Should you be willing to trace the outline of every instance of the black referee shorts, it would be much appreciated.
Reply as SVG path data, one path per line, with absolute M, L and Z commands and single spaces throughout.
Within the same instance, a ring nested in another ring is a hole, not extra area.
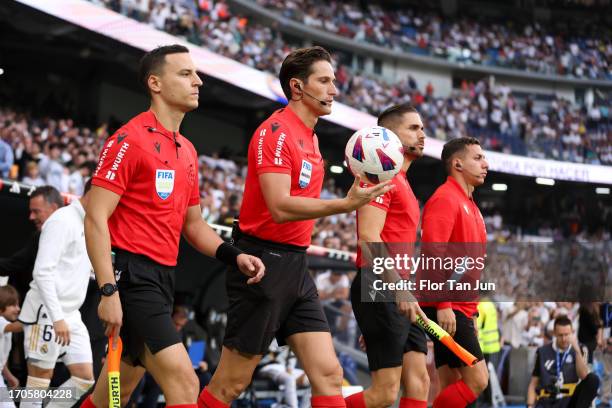
M 481 361 L 484 357 L 476 333 L 473 319 L 468 317 L 464 313 L 454 310 L 456 321 L 456 332 L 452 339 Z M 436 339 L 431 336 L 434 344 L 434 355 L 436 368 L 446 365 L 452 368 L 457 368 L 466 366 L 466 364 L 462 361 L 451 351 L 444 345 Z M 437 311 L 435 307 L 424 307 L 423 310 L 429 319 L 437 323 Z
M 375 302 L 361 302 L 362 279 L 360 271 L 353 281 L 351 288 L 351 301 L 354 314 L 365 341 L 369 368 L 372 372 L 381 369 L 402 366 L 404 354 L 411 351 L 427 354 L 427 341 L 425 333 L 420 327 L 410 322 L 407 317 L 400 314 L 395 303 L 379 301 Z
M 286 344 L 285 339 L 294 334 L 304 332 L 330 332 L 329 327 L 321 306 L 315 284 L 308 271 L 305 248 L 275 243 L 240 234 L 235 245 L 247 253 L 259 257 L 266 267 L 264 278 L 258 284 L 246 285 L 248 277 L 235 268 L 228 268 L 226 276 L 226 285 L 229 302 L 228 321 L 224 339 L 224 346 L 249 354 L 258 355 L 267 353 L 271 341 L 275 336 L 280 346 Z
M 123 344 L 123 350 L 122 359 L 131 365 L 142 365 L 141 359 L 146 345 L 153 355 L 165 348 L 182 342 L 171 317 L 174 298 L 175 276 L 174 267 L 163 266 L 143 255 L 134 254 L 120 249 L 112 249 L 115 254 L 115 272 L 123 313 L 123 322 L 120 332 Z

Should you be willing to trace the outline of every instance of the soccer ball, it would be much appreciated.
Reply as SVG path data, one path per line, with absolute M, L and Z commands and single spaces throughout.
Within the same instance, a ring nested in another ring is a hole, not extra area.
M 347 144 L 345 150 L 345 158 L 347 166 L 355 177 L 358 173 L 364 182 L 371 184 L 377 184 L 392 179 L 400 170 L 403 164 L 404 157 L 402 144 L 397 135 L 389 129 L 379 126 L 374 126 L 359 130 L 352 135 Z

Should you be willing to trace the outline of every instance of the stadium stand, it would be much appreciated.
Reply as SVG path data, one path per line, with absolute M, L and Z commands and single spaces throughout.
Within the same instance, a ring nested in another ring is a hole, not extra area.
M 392 104 L 409 102 L 417 106 L 424 116 L 429 136 L 445 140 L 464 133 L 480 138 L 486 149 L 538 158 L 544 158 L 590 164 L 612 165 L 612 124 L 610 116 L 610 95 L 603 94 L 588 105 L 573 105 L 568 101 L 554 97 L 541 103 L 532 95 L 515 95 L 508 86 L 483 80 L 474 82 L 463 81 L 460 87 L 445 97 L 434 97 L 432 85 L 419 86 L 413 78 L 408 77 L 395 83 L 388 83 L 383 79 L 354 72 L 345 65 L 339 63 L 336 74 L 339 91 L 338 100 L 358 109 L 363 109 L 375 115 Z M 145 1 L 140 3 L 124 2 L 114 10 L 206 47 L 217 53 L 264 71 L 277 73 L 283 58 L 292 48 L 285 37 L 277 30 L 233 13 L 229 6 L 221 1 L 210 7 L 211 2 L 204 2 L 198 9 L 190 1 L 170 3 L 153 0 L 149 3 Z M 111 9 L 114 2 L 102 2 Z
M 273 0 L 257 0 L 258 4 L 274 10 L 286 17 L 310 26 L 322 29 L 341 36 L 390 48 L 396 51 L 432 56 L 450 61 L 506 67 L 538 73 L 597 79 L 612 79 L 609 63 L 612 53 L 612 47 L 606 39 L 610 35 L 599 31 L 600 26 L 580 23 L 557 29 L 539 24 L 522 24 L 515 21 L 487 21 L 487 17 L 473 18 L 448 18 L 438 13 L 406 6 L 398 10 L 385 9 L 378 4 L 368 3 L 311 0 L 304 2 Z

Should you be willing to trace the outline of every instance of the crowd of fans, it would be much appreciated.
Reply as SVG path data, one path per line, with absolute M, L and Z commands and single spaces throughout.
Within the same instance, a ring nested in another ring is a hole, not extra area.
M 612 71 L 609 65 L 612 55 L 612 44 L 607 36 L 598 30 L 598 26 L 589 27 L 581 21 L 581 30 L 577 31 L 571 27 L 564 27 L 565 32 L 538 24 L 518 24 L 509 20 L 495 22 L 482 19 L 443 17 L 437 13 L 406 7 L 396 10 L 388 10 L 375 3 L 310 0 L 306 1 L 266 0 L 255 0 L 258 4 L 277 11 L 284 16 L 307 25 L 359 41 L 390 48 L 396 51 L 424 54 L 457 62 L 505 67 L 552 75 L 572 76 L 577 78 L 612 79 Z
M 92 175 L 97 163 L 100 146 L 109 135 L 105 125 L 95 130 L 85 127 L 76 127 L 72 119 L 36 119 L 9 109 L 0 107 L 0 171 L 2 178 L 16 179 L 33 186 L 51 185 L 59 191 L 78 195 L 82 194 L 85 181 Z
M 432 83 L 419 86 L 413 78 L 409 77 L 394 83 L 389 83 L 379 78 L 353 72 L 345 65 L 339 64 L 336 73 L 339 93 L 336 99 L 358 109 L 366 110 L 375 115 L 394 103 L 409 102 L 417 106 L 424 116 L 428 134 L 443 140 L 462 134 L 469 134 L 480 138 L 486 148 L 502 152 L 590 164 L 612 164 L 612 127 L 609 108 L 610 100 L 605 96 L 597 102 L 590 101 L 583 106 L 572 105 L 568 101 L 556 98 L 543 104 L 534 103 L 533 98 L 516 96 L 505 85 L 493 86 L 488 81 L 464 82 L 461 87 L 446 97 L 435 97 Z M 279 31 L 234 14 L 223 0 L 201 2 L 197 8 L 193 1 L 127 0 L 122 1 L 92 0 L 161 29 L 207 47 L 213 51 L 263 71 L 277 73 L 284 57 L 292 48 Z M 290 1 L 286 7 L 289 13 L 298 13 L 298 7 Z M 350 4 L 341 7 L 334 5 L 343 10 L 354 10 Z M 272 0 L 265 0 L 267 5 L 277 4 Z M 306 10 L 320 10 L 317 6 Z

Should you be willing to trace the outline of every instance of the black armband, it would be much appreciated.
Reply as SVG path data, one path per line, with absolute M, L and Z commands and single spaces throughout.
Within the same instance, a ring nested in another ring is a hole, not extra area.
M 215 254 L 215 258 L 231 266 L 238 268 L 237 257 L 243 253 L 240 249 L 224 241 L 217 249 Z

